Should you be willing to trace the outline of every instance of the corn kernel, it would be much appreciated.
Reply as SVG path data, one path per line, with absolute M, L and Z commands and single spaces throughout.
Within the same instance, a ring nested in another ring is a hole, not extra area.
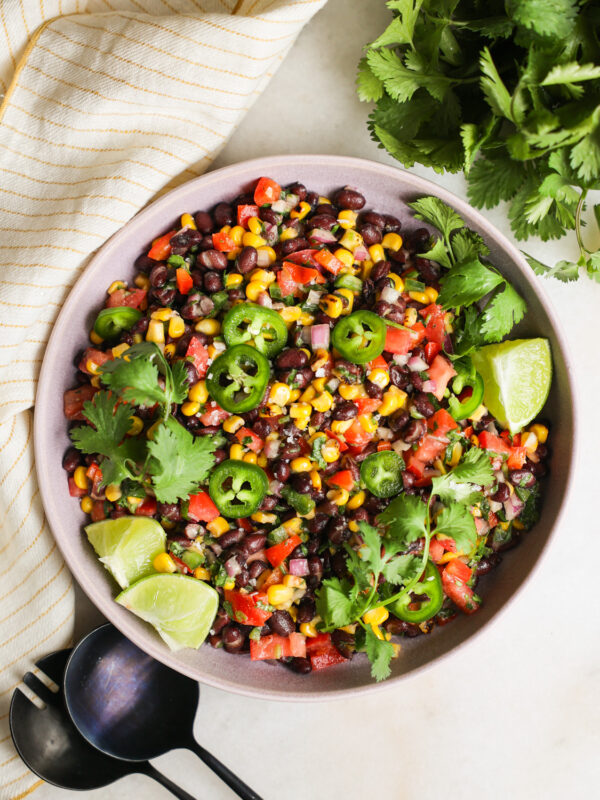
M 268 587 L 267 592 L 268 600 L 269 604 L 277 607 L 292 602 L 294 595 L 294 588 L 286 586 L 283 584 L 275 584 Z
M 290 464 L 291 469 L 293 473 L 309 472 L 312 466 L 310 460 L 306 457 L 299 457 L 292 460 Z
M 171 557 L 166 551 L 156 556 L 153 561 L 153 566 L 156 571 L 162 573 L 173 573 L 177 571 L 176 565 Z
M 534 434 L 540 444 L 545 444 L 547 440 L 549 432 L 547 426 L 537 423 L 530 426 L 530 432 Z
M 385 253 L 381 244 L 375 244 L 368 248 L 370 259 L 374 264 L 380 261 L 385 260 Z
M 139 344 L 143 341 L 143 337 L 142 334 L 138 333 L 133 334 L 134 344 Z
M 470 415 L 469 415 L 468 419 L 474 422 L 477 422 L 483 417 L 487 414 L 487 409 L 484 404 L 480 404 L 474 412 Z
M 79 489 L 83 490 L 87 490 L 89 486 L 89 482 L 86 473 L 86 468 L 83 466 L 78 466 L 74 472 L 73 477 L 75 484 Z
M 301 390 L 299 389 L 293 389 L 292 388 L 289 402 L 294 403 L 298 401 L 301 395 Z
M 359 527 L 357 522 L 355 521 L 357 520 L 350 520 L 348 523 L 348 527 L 350 531 L 354 532 L 358 532 L 359 531 Z
M 424 292 L 428 299 L 429 303 L 436 303 L 439 293 L 435 288 L 431 287 L 427 287 Z
M 302 623 L 300 626 L 300 632 L 308 638 L 315 638 L 318 634 L 315 624 L 312 621 L 307 623 Z
M 90 514 L 93 508 L 93 502 L 90 496 L 83 496 L 80 502 L 80 506 L 83 512 L 87 514 Z
M 402 278 L 398 274 L 394 273 L 389 273 L 387 276 L 388 279 L 391 280 L 395 289 L 400 292 L 404 291 L 404 282 Z
M 93 376 L 90 380 L 90 384 L 94 387 L 97 388 L 101 388 L 101 386 L 100 375 L 95 375 L 97 376 Z
M 348 250 L 344 248 L 339 248 L 334 252 L 334 256 L 346 266 L 351 267 L 354 262 L 354 257 L 352 253 Z
M 362 414 L 357 417 L 359 423 L 363 429 L 368 433 L 372 433 L 376 432 L 378 425 L 377 421 L 369 414 Z
M 157 429 L 161 423 L 161 420 L 158 420 L 155 422 L 147 429 L 146 434 L 146 438 L 150 440 L 152 440 Z
M 308 403 L 312 401 L 316 395 L 316 389 L 310 384 L 304 391 L 301 395 L 300 398 L 303 403 Z
M 369 259 L 362 262 L 360 274 L 362 279 L 365 280 L 369 278 L 373 267 L 374 266 L 373 262 Z
M 365 501 L 366 497 L 366 492 L 362 490 L 357 492 L 354 496 L 350 498 L 347 504 L 347 508 L 351 510 L 357 509 L 363 505 Z
M 282 242 L 294 239 L 298 237 L 298 233 L 294 228 L 290 226 L 285 228 L 281 233 L 279 237 L 279 241 Z M 265 244 L 264 240 L 262 243 Z
M 438 459 L 434 461 L 434 468 L 436 469 L 443 475 L 447 473 L 446 467 L 441 459 Z
M 174 313 L 172 309 L 167 307 L 166 307 L 155 310 L 151 314 L 151 320 L 158 320 L 162 322 L 168 321 Z
M 411 299 L 415 301 L 424 305 L 428 305 L 429 301 L 427 294 L 424 292 L 414 291 L 410 291 L 408 294 Z
M 250 274 L 250 281 L 256 281 L 265 285 L 268 286 L 273 283 L 276 279 L 276 275 L 273 271 L 260 268 L 253 270 Z
M 107 290 L 107 294 L 111 295 L 118 290 L 123 289 L 127 289 L 127 285 L 124 281 L 120 280 L 114 280 L 110 285 Z
M 357 399 L 361 394 L 361 389 L 360 385 L 356 384 L 347 384 L 343 383 L 338 387 L 338 391 L 342 398 L 346 400 L 350 400 Z
M 195 324 L 194 329 L 199 332 L 203 333 L 210 336 L 214 336 L 218 335 L 221 331 L 221 324 L 218 320 L 210 318 L 206 318 L 200 320 Z
M 87 359 L 86 364 L 86 370 L 93 375 L 100 375 L 100 369 L 99 365 L 95 363 L 92 359 Z
M 247 225 L 250 232 L 254 234 L 258 235 L 262 234 L 263 230 L 263 226 L 261 220 L 257 217 L 251 217 L 248 221 Z
M 149 278 L 146 274 L 142 273 L 138 273 L 134 279 L 134 283 L 137 287 L 146 291 L 150 289 L 151 284 Z
M 277 516 L 274 514 L 262 511 L 258 511 L 251 515 L 251 519 L 256 522 L 260 524 L 272 524 L 276 522 Z
M 334 295 L 341 298 L 343 306 L 343 315 L 351 313 L 353 307 L 354 299 L 354 294 L 350 289 L 340 288 L 335 291 Z
M 200 404 L 196 402 L 186 401 L 181 405 L 181 411 L 185 416 L 190 417 L 194 416 L 199 413 L 200 408 Z
M 298 418 L 294 420 L 295 427 L 299 430 L 305 430 L 309 425 L 310 421 L 310 417 L 301 417 L 303 418 Z
M 321 452 L 323 459 L 326 463 L 333 463 L 339 459 L 340 453 L 339 443 L 335 439 L 331 439 L 326 442 L 322 447 Z
M 344 489 L 333 489 L 327 492 L 327 498 L 337 506 L 342 506 L 346 505 L 349 499 L 349 492 Z
M 242 248 L 240 247 L 235 247 L 230 251 L 226 253 L 228 261 L 235 262 L 237 258 L 241 252 Z M 240 301 L 235 301 L 238 302 Z
M 333 405 L 333 396 L 327 391 L 325 391 L 315 397 L 311 402 L 312 405 L 315 410 L 321 412 L 325 412 L 331 409 Z
M 310 472 L 311 483 L 314 490 L 320 491 L 322 487 L 322 482 L 320 474 L 318 470 L 314 469 Z
M 267 291 L 267 287 L 266 284 L 256 281 L 252 281 L 246 285 L 246 294 L 247 298 L 253 302 L 256 302 L 260 294 L 261 294 Z
M 351 427 L 353 423 L 352 419 L 348 420 L 336 420 L 331 423 L 331 429 L 333 433 L 338 434 L 342 434 Z
M 243 456 L 243 461 L 247 463 L 256 464 L 257 462 L 257 454 L 252 451 L 247 453 Z
M 89 337 L 91 342 L 95 344 L 102 344 L 104 340 L 92 329 L 90 332 Z
M 513 519 L 513 527 L 517 530 L 524 530 L 525 526 L 519 519 L 515 519 L 514 521 Z
M 470 443 L 475 447 L 479 446 L 479 440 L 478 435 L 474 434 L 469 437 L 469 439 Z
M 276 261 L 277 257 L 275 250 L 269 246 L 263 246 L 256 249 L 258 254 L 265 253 L 267 257 L 270 265 Z
M 379 388 L 383 389 L 389 384 L 390 380 L 388 371 L 380 368 L 375 369 L 371 370 L 367 377 L 370 382 L 378 386 Z
M 282 318 L 287 325 L 290 325 L 294 322 L 298 321 L 302 313 L 301 308 L 297 306 L 288 306 L 280 309 L 279 313 Z
M 356 212 L 350 209 L 344 209 L 339 212 L 338 216 L 337 221 L 340 226 L 345 229 L 351 229 L 355 227 L 358 216 Z
M 228 521 L 223 517 L 219 516 L 207 524 L 206 527 L 213 537 L 217 538 L 227 532 L 230 528 Z
M 525 447 L 528 453 L 533 453 L 537 448 L 538 444 L 538 440 L 536 434 L 531 432 L 521 434 L 521 446 Z
M 177 315 L 173 315 L 169 322 L 168 329 L 168 335 L 172 338 L 178 338 L 182 336 L 185 331 L 185 324 L 182 318 Z
M 242 238 L 242 242 L 243 246 L 250 246 L 256 248 L 263 246 L 267 244 L 266 240 L 261 236 L 251 232 L 245 232 Z
M 146 335 L 146 340 L 158 344 L 164 343 L 165 340 L 163 323 L 159 320 L 151 319 L 149 323 Z
M 142 432 L 143 426 L 143 421 L 138 417 L 133 414 L 130 418 L 130 426 L 126 435 L 135 436 Z
M 328 379 L 325 376 L 320 378 L 316 378 L 311 381 L 311 384 L 317 393 L 322 393 L 325 389 L 326 384 Z
M 295 209 L 290 212 L 290 217 L 294 219 L 302 219 L 307 216 L 311 209 L 310 204 L 304 201 L 299 203 L 298 211 Z
M 181 217 L 180 221 L 182 227 L 186 227 L 197 231 L 197 227 L 195 223 L 194 219 L 190 213 L 184 213 Z
M 242 427 L 244 426 L 244 420 L 241 416 L 232 415 L 226 419 L 223 423 L 223 430 L 227 433 L 233 434 Z
M 323 196 L 319 196 L 318 201 L 318 205 L 327 204 L 331 205 L 332 204 L 331 200 L 327 197 Z
M 188 393 L 188 397 L 190 401 L 198 403 L 201 405 L 205 403 L 208 399 L 208 392 L 206 387 L 206 383 L 203 379 L 193 384 Z
M 193 573 L 195 578 L 200 580 L 209 581 L 211 577 L 210 571 L 206 567 L 200 566 L 195 568 Z
M 389 618 L 389 613 L 386 607 L 380 606 L 367 611 L 362 617 L 364 622 L 371 625 L 380 625 Z
M 241 444 L 233 444 L 230 448 L 229 455 L 230 459 L 237 460 L 243 460 L 244 452 L 243 448 Z
M 237 225 L 237 226 L 232 227 L 228 234 L 231 239 L 238 248 L 241 245 L 245 231 L 242 226 Z
M 283 577 L 282 582 L 284 586 L 295 589 L 306 589 L 306 583 L 303 577 L 293 575 L 288 573 Z
M 314 322 L 314 316 L 308 312 L 305 311 L 300 314 L 299 320 L 299 324 L 305 327 L 311 326 Z
M 225 289 L 233 289 L 239 287 L 243 282 L 243 276 L 239 273 L 231 273 L 226 276 L 225 282 Z
M 450 460 L 449 459 L 448 464 L 451 468 L 457 466 L 460 461 L 463 452 L 463 448 L 459 442 L 455 442 L 452 449 Z
M 290 408 L 289 413 L 292 418 L 296 419 L 304 417 L 310 417 L 312 410 L 311 406 L 305 402 L 299 403 L 293 403 Z
M 263 469 L 265 469 L 268 465 L 268 460 L 265 454 L 261 452 L 258 456 L 256 464 Z
M 164 355 L 169 359 L 171 359 L 176 353 L 176 346 L 174 342 L 164 346 Z
M 121 498 L 122 494 L 119 484 L 111 484 L 106 487 L 105 493 L 106 499 L 110 502 L 115 502 Z
M 127 343 L 123 343 L 111 348 L 111 352 L 114 358 L 118 358 L 123 355 L 124 352 L 129 349 L 129 345 Z
M 269 401 L 282 407 L 287 405 L 290 400 L 291 390 L 287 384 L 280 382 L 275 382 L 271 388 L 269 395 Z
M 404 408 L 406 403 L 407 395 L 404 391 L 399 389 L 395 386 L 391 385 L 388 390 L 384 393 L 382 405 L 378 409 L 378 413 L 383 416 L 388 416 L 398 410 Z
M 297 516 L 290 519 L 282 523 L 282 527 L 290 534 L 297 533 L 301 530 L 302 526 L 302 522 L 301 518 Z
M 417 321 L 417 310 L 412 307 L 406 309 L 404 323 L 406 327 L 413 327 Z
M 402 246 L 403 242 L 402 238 L 399 234 L 395 233 L 387 233 L 383 238 L 381 244 L 386 249 L 390 249 L 394 251 L 398 251 Z

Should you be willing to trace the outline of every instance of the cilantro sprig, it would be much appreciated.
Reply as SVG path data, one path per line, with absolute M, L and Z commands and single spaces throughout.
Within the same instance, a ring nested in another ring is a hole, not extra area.
M 364 622 L 363 617 L 372 608 L 389 605 L 411 592 L 423 575 L 429 556 L 429 547 L 432 536 L 442 534 L 455 540 L 458 550 L 468 556 L 477 547 L 477 530 L 469 507 L 483 497 L 482 488 L 491 484 L 494 478 L 488 455 L 474 447 L 466 455 L 464 460 L 446 474 L 432 479 L 432 490 L 427 503 L 413 495 L 401 494 L 377 517 L 378 529 L 360 521 L 359 528 L 363 544 L 356 550 L 346 543 L 346 566 L 351 577 L 347 579 L 331 578 L 324 580 L 316 595 L 317 611 L 322 620 L 321 627 L 326 632 L 355 623 L 363 630 L 359 638 L 371 662 L 373 677 L 379 681 L 389 676 L 393 647 L 388 641 L 379 638 L 372 627 Z M 407 552 L 412 544 L 423 539 L 421 552 Z M 380 576 L 386 581 L 380 585 Z

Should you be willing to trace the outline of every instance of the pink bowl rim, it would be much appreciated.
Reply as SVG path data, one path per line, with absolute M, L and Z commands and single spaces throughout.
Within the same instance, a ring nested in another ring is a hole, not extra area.
M 281 166 L 298 165 L 299 169 L 306 165 L 341 168 L 361 168 L 366 171 L 410 183 L 415 192 L 436 196 L 454 208 L 459 214 L 468 216 L 488 234 L 493 236 L 517 267 L 535 294 L 550 321 L 561 350 L 568 376 L 573 375 L 573 364 L 569 348 L 557 314 L 544 288 L 531 278 L 531 269 L 520 251 L 485 216 L 455 194 L 431 181 L 400 168 L 356 157 L 322 154 L 287 154 L 255 158 L 207 172 L 175 188 L 144 207 L 98 249 L 71 289 L 65 304 L 80 291 L 86 277 L 94 268 L 96 259 L 119 247 L 120 241 L 145 224 L 146 217 L 175 202 L 179 194 L 184 194 L 194 187 L 236 176 L 242 170 L 253 169 L 256 175 L 267 174 Z M 199 679 L 197 672 L 178 662 L 176 654 L 162 649 L 152 641 L 143 641 L 124 624 L 117 624 L 111 617 L 109 607 L 99 595 L 94 584 L 80 585 L 93 604 L 127 637 L 147 653 L 176 671 L 212 687 L 252 698 L 293 702 L 319 702 L 366 694 L 391 688 L 431 668 L 456 651 L 467 646 L 505 612 L 539 568 L 564 517 L 573 491 L 572 480 L 579 457 L 579 402 L 569 380 L 567 388 L 572 409 L 573 437 L 567 470 L 563 473 L 566 483 L 564 498 L 538 556 L 526 576 L 490 620 L 465 639 L 407 673 L 392 677 L 385 681 L 353 687 L 307 693 L 274 689 L 256 690 L 229 680 L 206 676 Z M 53 499 L 39 465 L 45 460 L 40 446 L 42 419 L 34 413 L 34 447 L 37 476 L 44 510 L 48 509 L 47 517 L 56 542 L 67 564 L 71 555 L 68 538 L 56 536 L 50 520 L 56 517 Z M 39 376 L 35 405 L 43 406 L 45 396 L 52 390 L 49 360 L 44 357 Z M 46 353 L 52 349 L 63 333 L 59 324 L 61 309 L 46 346 Z

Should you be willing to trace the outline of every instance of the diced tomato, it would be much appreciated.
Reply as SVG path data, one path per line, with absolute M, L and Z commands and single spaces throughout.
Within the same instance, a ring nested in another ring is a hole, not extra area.
M 177 556 L 171 551 L 169 551 L 169 554 L 176 566 L 178 571 L 179 572 L 185 575 L 191 575 L 193 571 L 182 559 Z
M 347 660 L 339 651 L 331 641 L 331 636 L 328 634 L 320 634 L 316 637 L 308 639 L 306 643 L 306 652 L 311 662 L 312 669 L 317 670 L 345 662 Z
M 344 266 L 343 262 L 341 261 L 327 249 L 322 249 L 317 252 L 314 257 L 317 262 L 325 269 L 334 275 L 337 275 Z
M 407 354 L 415 345 L 414 338 L 409 329 L 401 329 L 389 326 L 388 325 L 386 335 L 385 350 L 395 354 Z
M 487 520 L 490 527 L 491 528 L 493 528 L 498 524 L 499 520 L 498 516 L 493 512 L 489 512 Z
M 456 559 L 449 563 L 447 569 L 448 574 L 464 582 L 468 582 L 472 576 L 472 570 L 469 566 L 459 559 Z
M 255 203 L 259 206 L 276 202 L 280 198 L 281 192 L 281 186 L 273 180 L 267 177 L 261 177 L 258 182 L 254 192 L 254 197 Z
M 479 444 L 482 449 L 489 450 L 501 454 L 510 454 L 511 448 L 509 444 L 502 438 L 484 430 L 478 434 Z
M 233 612 L 233 620 L 245 625 L 262 627 L 272 613 L 266 609 L 268 602 L 268 598 L 266 592 L 253 592 L 248 594 L 235 590 L 224 589 L 225 599 L 231 605 Z
M 280 289 L 283 296 L 298 296 L 301 292 L 300 287 L 308 285 L 312 283 L 326 283 L 325 279 L 318 270 L 302 266 L 286 261 L 285 261 L 277 275 L 277 281 Z
M 157 502 L 155 498 L 151 497 L 147 497 L 135 508 L 135 515 L 142 516 L 152 516 L 156 513 L 157 509 Z
M 286 261 L 305 266 L 315 267 L 319 265 L 314 256 L 319 251 L 315 249 L 305 249 L 303 250 L 297 251 L 286 256 Z
M 419 444 L 416 451 L 407 451 L 405 458 L 407 469 L 413 473 L 418 478 L 423 478 L 425 473 L 425 465 L 431 463 L 441 455 L 447 446 L 447 440 L 441 441 L 437 438 L 427 433 L 422 439 Z
M 187 295 L 193 286 L 193 280 L 190 274 L 186 269 L 182 268 L 177 268 L 176 273 L 176 279 L 179 292 L 184 295 Z
M 336 486 L 344 490 L 350 491 L 354 488 L 355 482 L 351 470 L 342 470 L 337 472 L 327 479 L 327 483 L 332 486 Z
M 204 522 L 209 523 L 221 515 L 218 509 L 206 491 L 201 491 L 197 493 L 189 495 L 188 508 L 187 515 L 190 520 L 194 522 Z
M 344 432 L 344 436 L 347 443 L 353 446 L 362 446 L 362 448 L 373 438 L 374 434 L 366 431 L 360 422 L 359 417 L 356 417 L 351 426 Z
M 465 581 L 469 579 L 471 575 L 471 570 L 459 559 L 453 559 L 444 569 L 441 574 L 443 588 L 446 595 L 465 613 L 470 614 L 477 610 L 479 606 L 479 602 L 475 600 L 472 589 L 466 585 Z M 460 577 L 468 574 L 468 577 Z
M 74 477 L 70 476 L 68 478 L 68 483 L 69 493 L 71 497 L 82 497 L 87 494 L 87 490 L 79 488 L 75 483 Z
M 219 425 L 227 418 L 232 415 L 220 407 L 216 402 L 211 400 L 206 405 L 204 413 L 199 418 L 201 422 L 204 426 L 214 426 Z
M 445 337 L 445 312 L 443 308 L 437 304 L 433 303 L 421 310 L 420 313 L 424 318 L 428 320 L 425 330 L 425 337 L 430 343 L 434 343 L 438 345 L 440 350 L 443 346 Z
M 369 414 L 373 412 L 381 406 L 382 402 L 380 399 L 374 398 L 364 398 L 360 397 L 362 398 L 357 398 L 353 401 L 358 409 L 358 416 L 362 415 Z
M 98 464 L 94 462 L 89 466 L 86 472 L 86 476 L 92 481 L 92 486 L 91 493 L 92 497 L 99 495 L 101 490 L 100 485 L 102 481 L 102 471 Z
M 435 358 L 441 350 L 441 346 L 435 342 L 428 342 L 425 346 L 425 356 L 427 363 L 431 365 L 431 364 Z
M 525 447 L 511 447 L 509 456 L 507 462 L 507 466 L 509 470 L 521 469 L 526 460 L 527 452 Z
M 175 235 L 176 231 L 173 230 L 153 241 L 152 246 L 148 253 L 149 258 L 159 261 L 167 259 L 171 254 L 170 240 Z
M 457 374 L 449 361 L 443 355 L 437 355 L 434 359 L 428 371 L 429 379 L 436 383 L 436 388 L 433 393 L 439 402 L 442 400 L 449 380 Z
M 339 445 L 340 451 L 342 453 L 348 450 L 348 446 L 345 441 L 336 435 L 330 430 L 323 431 L 328 438 L 337 441 Z M 302 439 L 299 441 L 303 441 Z
M 429 553 L 431 558 L 435 563 L 439 563 L 445 552 L 450 552 L 454 553 L 457 552 L 456 544 L 453 538 L 446 537 L 433 537 L 430 542 Z
M 212 240 L 214 249 L 221 252 L 229 252 L 235 249 L 236 245 L 235 243 L 228 234 L 222 232 L 212 233 Z
M 267 569 L 260 574 L 256 581 L 257 589 L 264 590 L 273 585 L 279 584 L 282 582 L 284 575 L 283 571 L 279 567 L 271 570 Z M 266 551 L 262 550 L 263 554 Z
M 80 387 L 68 390 L 64 393 L 63 404 L 64 414 L 67 419 L 72 420 L 84 420 L 83 411 L 83 406 L 85 402 L 91 400 L 98 389 L 88 384 L 85 384 Z
M 277 283 L 283 297 L 294 296 L 298 296 L 300 292 L 299 286 L 294 279 L 290 270 L 289 267 L 283 267 L 277 274 Z
M 331 642 L 331 635 L 328 633 L 318 633 L 317 636 L 309 638 L 306 644 L 306 649 L 308 654 L 330 644 Z
M 449 413 L 446 409 L 438 409 L 427 421 L 429 431 L 438 436 L 445 436 L 450 430 L 458 429 L 458 424 Z
M 93 522 L 97 522 L 106 519 L 106 514 L 103 500 L 95 500 L 93 503 L 92 509 L 90 513 L 91 518 Z
M 123 289 L 118 289 L 109 296 L 105 305 L 106 308 L 121 307 L 139 308 L 142 303 L 146 298 L 147 291 L 143 289 L 138 289 L 131 291 Z
M 382 369 L 389 372 L 389 364 L 382 355 L 380 355 L 368 364 L 367 367 L 368 371 L 376 369 Z
M 257 205 L 249 204 L 243 205 L 237 205 L 237 213 L 238 225 L 239 225 L 245 228 L 247 227 L 247 223 L 250 218 L 259 216 L 259 209 Z
M 249 449 L 256 453 L 263 449 L 264 445 L 264 441 L 255 432 L 248 428 L 243 427 L 235 433 L 237 440 Z M 250 441 L 246 440 L 250 439 Z
M 414 485 L 419 488 L 431 485 L 433 477 L 437 477 L 440 473 L 438 471 L 432 468 L 422 464 L 422 472 L 421 476 L 416 479 Z
M 89 375 L 95 375 L 98 367 L 100 367 L 109 360 L 113 360 L 112 355 L 88 346 L 84 352 L 78 366 L 81 371 Z M 91 363 L 92 369 L 89 368 L 88 363 Z
M 390 442 L 388 441 L 382 441 L 384 440 L 377 442 L 377 452 L 391 450 L 392 446 Z
M 271 563 L 273 567 L 278 567 L 302 541 L 298 535 L 294 534 L 282 542 L 266 549 L 265 553 L 269 562 Z
M 207 372 L 209 356 L 207 349 L 198 337 L 192 336 L 186 351 L 186 358 L 191 359 L 200 379 L 204 378 Z
M 241 528 L 247 532 L 253 531 L 253 527 L 252 524 L 248 518 L 235 518 L 236 527 Z
M 251 660 L 278 659 L 292 657 L 298 657 L 302 658 L 306 657 L 306 637 L 299 633 L 293 633 L 286 637 L 275 634 L 263 636 L 258 640 L 250 639 L 250 652 Z

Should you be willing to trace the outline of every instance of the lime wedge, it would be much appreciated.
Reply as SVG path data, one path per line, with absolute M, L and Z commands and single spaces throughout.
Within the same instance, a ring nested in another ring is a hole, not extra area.
M 85 527 L 88 538 L 102 562 L 123 589 L 144 576 L 153 572 L 152 562 L 155 557 L 166 549 L 166 532 L 156 520 L 145 517 L 126 516 L 115 519 L 109 519 L 93 523 Z
M 484 403 L 501 424 L 509 429 L 512 434 L 519 432 L 541 411 L 547 399 L 552 379 L 552 366 L 550 346 L 548 340 L 541 338 L 508 341 L 483 347 L 473 354 L 473 364 L 484 380 Z
M 218 608 L 219 598 L 215 589 L 203 581 L 177 574 L 159 573 L 141 579 L 120 594 L 115 600 L 123 606 L 154 626 L 162 638 L 173 651 L 186 647 L 198 648 L 206 638 L 213 622 Z

